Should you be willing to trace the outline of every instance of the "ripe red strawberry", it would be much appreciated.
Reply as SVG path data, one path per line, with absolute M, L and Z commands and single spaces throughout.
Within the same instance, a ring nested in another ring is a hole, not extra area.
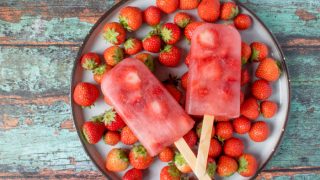
M 143 179 L 143 175 L 142 171 L 138 169 L 133 168 L 129 170 L 128 170 L 124 175 L 122 179 L 123 180 L 141 180 Z
M 241 90 L 240 93 L 240 103 L 241 105 L 244 101 L 245 96 L 243 92 Z
M 249 132 L 249 136 L 251 139 L 252 140 L 256 142 L 262 142 L 266 140 L 269 136 L 269 128 L 268 124 L 262 121 L 258 121 L 254 123 L 253 123 L 251 128 Z
M 111 131 L 115 131 L 119 130 L 124 127 L 126 126 L 126 125 L 122 119 L 119 115 L 120 114 L 116 113 L 113 109 L 109 109 L 111 110 L 108 110 L 103 114 L 99 116 L 97 116 L 97 118 L 101 118 L 102 115 L 102 120 L 104 123 L 107 129 Z
M 200 18 L 204 21 L 209 22 L 214 22 L 218 20 L 220 15 L 220 1 L 218 0 L 202 0 L 199 5 L 198 8 L 198 14 Z
M 119 45 L 123 43 L 125 40 L 126 36 L 126 32 L 122 25 L 120 23 L 116 22 L 111 22 L 106 24 L 105 24 L 103 28 L 103 36 L 106 41 L 110 43 L 115 45 Z
M 238 6 L 233 2 L 227 2 L 223 3 L 221 7 L 221 11 L 220 18 L 223 20 L 228 20 L 232 19 L 238 15 L 239 11 Z
M 262 115 L 266 118 L 272 118 L 276 113 L 278 109 L 278 107 L 277 103 L 270 101 L 264 101 L 260 104 L 260 108 Z
M 120 136 L 119 132 L 115 131 L 108 131 L 104 136 L 104 140 L 105 144 L 112 145 L 112 146 L 118 144 L 118 143 L 120 140 Z
M 245 14 L 239 14 L 234 20 L 234 24 L 237 29 L 241 30 L 245 30 L 250 28 L 252 24 L 252 21 L 250 16 Z
M 253 61 L 257 61 L 257 62 L 262 60 L 266 58 L 268 56 L 269 52 L 268 48 L 264 43 L 258 42 L 252 42 L 250 46 L 252 51 L 251 60 Z
M 245 86 L 246 85 L 250 82 L 251 78 L 248 68 L 242 68 L 241 75 L 241 86 Z
M 108 65 L 104 64 L 99 66 L 93 70 L 94 78 L 95 81 L 99 84 L 101 84 L 102 79 L 105 74 L 110 70 L 112 69 L 112 67 Z
M 190 130 L 187 134 L 183 136 L 183 137 L 187 143 L 191 148 L 195 146 L 198 140 L 197 134 L 192 130 Z
M 121 135 L 121 141 L 122 143 L 127 145 L 131 145 L 135 144 L 138 140 L 137 137 L 136 137 L 128 126 L 126 126 L 122 128 Z
M 135 58 L 143 62 L 150 70 L 151 71 L 153 72 L 155 68 L 154 65 L 154 61 L 152 55 L 151 55 L 147 53 L 141 53 L 137 55 L 136 54 Z
M 257 100 L 253 98 L 249 98 L 245 100 L 241 105 L 240 111 L 241 115 L 242 115 L 248 118 L 249 119 L 254 120 L 258 118 L 259 114 L 259 106 Z
M 243 155 L 239 157 L 238 161 L 239 165 L 238 173 L 242 176 L 247 177 L 253 176 L 257 171 L 258 165 L 258 163 L 256 159 L 253 155 L 249 154 L 243 154 Z
M 241 57 L 242 65 L 246 64 L 251 56 L 251 48 L 247 43 L 243 42 L 241 44 Z
M 177 102 L 180 102 L 182 97 L 182 92 L 176 88 L 173 84 L 165 84 L 165 87 L 168 91 L 174 98 Z
M 151 26 L 155 26 L 159 24 L 161 20 L 161 11 L 158 7 L 154 6 L 149 6 L 144 12 L 143 14 L 144 20 L 147 24 Z
M 119 17 L 119 21 L 123 26 L 123 27 L 129 31 L 134 31 L 138 30 L 141 26 L 143 21 L 143 17 L 142 12 L 139 8 L 130 6 L 126 6 L 120 10 Z
M 138 169 L 147 169 L 151 165 L 153 161 L 153 157 L 150 156 L 145 148 L 141 145 L 136 145 L 138 146 L 135 146 L 130 150 L 129 157 L 130 164 L 135 168 Z
M 271 85 L 266 81 L 261 79 L 260 80 L 256 80 L 253 84 L 251 88 L 252 95 L 259 100 L 263 100 L 269 98 L 272 94 L 272 89 Z
M 209 150 L 208 156 L 214 158 L 218 157 L 218 155 L 219 157 L 222 151 L 222 147 L 220 143 L 217 139 L 213 138 L 214 139 L 211 139 Z
M 154 53 L 156 53 L 160 52 L 161 46 L 162 45 L 161 38 L 157 35 L 149 35 L 145 37 L 142 42 L 143 42 L 143 46 L 144 50 Z
M 179 170 L 175 167 L 175 165 L 169 163 L 169 165 L 162 168 L 162 169 L 160 173 L 160 180 L 180 180 L 181 174 Z
M 99 92 L 98 88 L 94 85 L 89 83 L 83 82 L 81 82 L 77 84 L 74 90 L 73 97 L 75 103 L 83 107 L 87 107 L 92 106 L 99 96 Z
M 179 0 L 156 0 L 156 3 L 157 7 L 158 7 L 164 12 L 167 14 L 169 14 L 177 10 L 179 6 Z
M 255 74 L 256 76 L 256 77 L 267 80 L 272 82 L 278 80 L 281 72 L 280 73 L 280 69 L 277 64 L 277 63 L 274 59 L 270 58 L 266 58 L 262 60 L 258 66 L 258 67 Z
M 224 155 L 220 157 L 217 166 L 217 172 L 219 176 L 226 177 L 233 175 L 238 169 L 238 166 L 237 161 L 232 158 Z
M 82 127 L 82 132 L 86 140 L 89 144 L 96 144 L 102 137 L 105 130 L 103 123 L 90 121 L 88 121 L 84 123 Z
M 161 36 L 163 40 L 166 44 L 172 45 L 178 42 L 180 38 L 181 33 L 179 28 L 176 24 L 172 23 L 165 23 L 161 28 Z
M 196 128 L 196 133 L 198 137 L 199 138 L 200 138 L 202 129 L 202 122 L 198 123 L 198 124 Z M 215 127 L 213 127 L 212 130 L 211 138 L 213 138 L 215 134 Z
M 129 162 L 127 154 L 125 150 L 123 149 L 117 148 L 113 148 L 108 154 L 106 158 L 106 169 L 113 172 L 118 172 L 123 171 L 128 168 L 129 164 Z
M 191 21 L 191 16 L 188 14 L 184 12 L 178 12 L 174 17 L 174 23 L 180 27 L 181 28 L 185 28 Z
M 187 72 L 183 74 L 181 78 L 181 86 L 186 90 L 187 89 L 188 79 L 188 72 Z
M 198 7 L 200 0 L 180 0 L 180 9 L 185 10 L 196 9 Z
M 139 52 L 143 49 L 142 47 L 142 43 L 139 39 L 133 38 L 129 38 L 124 44 L 124 49 L 126 54 L 131 55 L 137 54 Z
M 163 162 L 169 162 L 173 160 L 174 156 L 174 152 L 170 147 L 166 147 L 166 148 L 162 150 L 159 154 L 159 159 Z
M 109 66 L 114 66 L 120 62 L 124 58 L 124 54 L 123 49 L 118 46 L 112 46 L 108 48 L 104 51 L 104 57 L 106 64 L 111 65 Z
M 225 141 L 223 148 L 224 152 L 224 154 L 229 156 L 232 157 L 236 157 L 234 158 L 241 156 L 243 154 L 244 150 L 244 145 L 241 139 L 240 139 L 233 137 Z
M 239 118 L 234 119 L 232 123 L 233 123 L 233 128 L 235 132 L 239 134 L 243 134 L 248 133 L 251 127 L 251 121 L 245 117 L 244 116 L 240 116 Z
M 222 122 L 218 122 L 215 129 L 215 133 L 220 141 L 223 141 L 228 139 L 232 137 L 233 135 L 233 128 L 231 122 L 227 121 L 220 121 Z
M 177 168 L 178 168 L 180 172 L 184 173 L 188 173 L 192 171 L 191 167 L 188 164 L 182 155 L 178 152 L 175 155 L 174 159 L 174 163 Z
M 192 37 L 192 35 L 195 29 L 200 26 L 204 24 L 204 22 L 192 22 L 190 23 L 185 27 L 184 32 L 185 37 L 190 41 L 191 41 Z
M 184 62 L 187 66 L 188 67 L 189 67 L 191 56 L 191 54 L 189 52 Z
M 207 172 L 209 176 L 209 177 L 214 178 L 214 177 L 216 170 L 217 166 L 215 160 L 213 158 L 209 157 L 208 156 L 207 165 Z
M 181 57 L 181 53 L 179 48 L 175 46 L 170 45 L 166 45 L 164 49 L 160 52 L 159 58 L 159 62 L 163 65 L 169 67 L 176 67 L 179 63 Z
M 101 61 L 99 55 L 95 53 L 91 52 L 84 54 L 81 59 L 81 65 L 84 69 L 88 70 L 92 70 L 98 66 L 100 65 Z

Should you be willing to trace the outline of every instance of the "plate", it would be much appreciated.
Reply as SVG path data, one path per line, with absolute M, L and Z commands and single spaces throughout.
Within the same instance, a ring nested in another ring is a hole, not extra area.
M 270 99 L 279 103 L 279 109 L 277 115 L 271 119 L 264 119 L 261 115 L 258 120 L 263 120 L 268 123 L 271 128 L 271 132 L 270 136 L 265 142 L 259 143 L 254 143 L 249 139 L 248 135 L 240 136 L 235 135 L 244 141 L 246 147 L 245 152 L 254 154 L 259 162 L 259 169 L 257 173 L 253 178 L 258 175 L 272 157 L 281 140 L 288 118 L 288 114 L 290 102 L 290 86 L 287 68 L 285 62 L 285 58 L 277 40 L 259 18 L 251 11 L 242 4 L 238 3 L 240 9 L 242 13 L 249 14 L 253 20 L 253 26 L 248 30 L 240 32 L 243 41 L 250 43 L 254 41 L 261 41 L 268 45 L 270 52 L 270 56 L 279 61 L 282 67 L 282 74 L 279 80 L 272 84 L 274 93 Z M 114 21 L 118 22 L 118 13 L 121 8 L 128 5 L 137 7 L 144 9 L 151 5 L 155 5 L 155 0 L 135 0 L 131 1 L 127 0 L 123 0 L 107 11 L 95 24 L 85 39 L 82 46 L 79 51 L 77 58 L 74 63 L 74 67 L 72 72 L 71 87 L 70 86 L 71 95 L 76 84 L 81 81 L 95 83 L 91 72 L 82 70 L 79 62 L 82 55 L 88 52 L 94 52 L 102 54 L 105 49 L 110 46 L 103 38 L 101 31 L 105 23 Z M 102 113 L 109 108 L 100 97 L 96 103 L 94 108 L 87 108 L 83 109 L 75 104 L 71 97 L 71 104 L 73 117 L 78 134 L 85 150 L 98 169 L 109 179 L 120 179 L 124 173 L 115 173 L 107 171 L 105 167 L 105 158 L 110 149 L 114 147 L 121 147 L 124 145 L 110 146 L 106 145 L 101 141 L 95 145 L 89 145 L 82 139 L 81 130 L 83 123 L 91 117 Z M 167 68 L 157 63 L 155 74 L 160 80 L 165 80 L 169 74 L 180 76 L 188 70 L 182 59 L 179 66 L 175 68 Z M 144 179 L 159 179 L 160 170 L 166 164 L 156 160 L 152 166 L 144 172 Z M 138 32 L 130 33 L 127 36 L 143 38 L 152 28 L 144 24 Z M 183 49 L 183 54 L 182 58 L 184 59 L 190 46 L 185 39 L 178 43 L 178 46 Z M 234 180 L 245 179 L 250 179 L 240 176 L 237 172 L 233 176 L 226 178 L 216 177 L 216 179 L 230 179 Z M 170 15 L 167 15 L 162 18 L 162 22 L 173 22 L 173 16 L 177 11 Z M 187 12 L 192 15 L 194 19 L 199 20 L 197 14 L 197 10 L 188 10 Z M 258 63 L 255 63 L 251 69 L 255 69 Z

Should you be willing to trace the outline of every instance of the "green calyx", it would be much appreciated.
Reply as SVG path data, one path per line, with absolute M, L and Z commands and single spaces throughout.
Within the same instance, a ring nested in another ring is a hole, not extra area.
M 210 177 L 214 177 L 216 170 L 217 167 L 215 162 L 211 162 L 213 163 L 208 163 L 207 168 L 207 172 Z
M 168 173 L 173 177 L 177 177 L 181 176 L 181 173 L 180 172 L 173 163 L 169 163 L 168 166 L 169 166 Z
M 180 28 L 184 28 L 190 23 L 190 19 L 188 18 L 186 18 L 182 20 L 177 23 L 177 24 Z
M 113 44 L 117 44 L 118 43 L 118 39 L 116 38 L 121 34 L 119 33 L 113 28 L 108 28 L 110 29 L 107 29 L 103 35 L 104 39 Z
M 232 12 L 229 18 L 229 19 L 233 19 L 234 18 L 239 14 L 239 9 L 237 5 L 235 8 L 232 8 Z
M 92 70 L 97 67 L 98 64 L 97 63 L 94 59 L 86 59 L 85 63 L 83 64 L 83 68 L 88 70 Z
M 122 24 L 123 27 L 130 32 L 133 30 L 131 28 L 128 24 L 128 19 L 122 16 L 119 16 L 119 20 L 120 24 Z
M 166 28 L 162 28 L 161 31 L 161 36 L 162 38 L 166 43 L 172 39 L 172 31 L 170 29 Z
M 251 57 L 251 61 L 257 61 L 258 57 L 259 57 L 260 51 L 257 50 L 253 48 Z
M 146 157 L 148 154 L 145 148 L 141 145 L 138 145 L 134 146 L 132 150 L 133 150 L 134 154 L 135 159 L 136 158 L 141 157 Z
M 111 110 L 107 110 L 103 115 L 102 113 L 102 122 L 103 122 L 107 125 L 108 125 L 115 121 L 116 113 L 113 109 L 109 109 Z
M 184 158 L 181 154 L 182 153 L 176 152 L 174 159 L 175 164 L 179 166 L 183 166 L 187 164 L 186 160 Z
M 121 48 L 117 48 L 114 53 L 112 57 L 113 57 L 113 58 L 117 63 L 121 61 L 124 57 L 124 54 L 122 49 Z
M 101 75 L 105 73 L 106 69 L 106 65 L 101 65 L 97 67 L 93 70 L 93 73 L 96 75 Z
M 160 52 L 170 52 L 172 48 L 172 45 L 166 45 L 162 51 Z
M 103 115 L 105 114 L 100 114 L 102 115 L 94 116 L 91 118 L 91 121 L 96 122 L 104 122 L 104 118 Z
M 217 136 L 218 140 L 223 143 L 224 142 L 224 138 L 223 138 L 219 136 Z
M 154 63 L 154 61 L 151 55 L 148 55 L 148 56 L 144 63 L 150 70 L 152 72 L 154 72 L 155 68 Z
M 126 152 L 122 149 L 118 149 L 118 158 L 125 162 L 129 162 L 129 160 Z
M 247 62 L 246 58 L 242 57 L 241 59 L 242 65 L 245 65 Z
M 134 47 L 134 45 L 133 38 L 129 38 L 124 44 L 124 48 L 126 49 L 130 49 Z
M 239 167 L 238 172 L 241 173 L 247 171 L 248 163 L 248 162 L 244 157 L 240 157 L 238 161 L 239 163 Z

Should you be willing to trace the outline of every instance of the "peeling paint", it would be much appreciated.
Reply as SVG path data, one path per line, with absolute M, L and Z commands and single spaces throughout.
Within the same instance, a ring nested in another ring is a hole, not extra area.
M 295 13 L 298 17 L 299 15 L 299 18 L 305 21 L 308 21 L 317 19 L 317 17 L 311 13 L 303 9 L 297 9 Z
M 12 117 L 7 114 L 2 114 L 2 118 L 0 115 L 1 118 L 0 121 L 0 130 L 7 130 L 15 128 L 19 126 L 19 119 L 17 118 Z

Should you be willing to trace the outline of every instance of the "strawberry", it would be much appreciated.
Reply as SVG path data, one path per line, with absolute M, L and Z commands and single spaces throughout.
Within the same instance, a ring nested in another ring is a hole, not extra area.
M 188 164 L 184 158 L 181 154 L 182 153 L 176 152 L 175 156 L 174 157 L 174 162 L 175 166 L 179 169 L 180 172 L 184 173 L 188 173 L 192 171 L 191 167 Z
M 161 28 L 161 36 L 163 40 L 166 44 L 172 45 L 178 42 L 180 38 L 181 33 L 179 28 L 176 24 L 172 23 L 165 23 Z
M 180 171 L 176 168 L 176 166 L 170 163 L 169 164 L 169 165 L 162 168 L 161 172 L 160 173 L 160 180 L 180 180 L 181 175 Z
M 163 162 L 169 162 L 173 160 L 174 154 L 173 150 L 169 147 L 167 147 L 163 149 L 159 154 L 159 159 Z
M 96 144 L 102 137 L 105 130 L 103 123 L 90 121 L 88 121 L 84 123 L 82 127 L 82 132 L 86 140 L 89 144 Z
M 209 177 L 214 178 L 214 177 L 216 170 L 217 166 L 215 160 L 213 158 L 209 157 L 208 156 L 207 165 L 207 175 L 208 173 Z
M 264 43 L 258 42 L 252 42 L 250 46 L 252 51 L 251 60 L 253 61 L 257 61 L 257 62 L 262 60 L 266 58 L 268 56 L 269 52 L 268 48 Z
M 239 166 L 238 172 L 241 176 L 248 177 L 252 176 L 257 172 L 258 164 L 257 160 L 256 159 L 253 155 L 249 154 L 244 154 L 240 156 L 238 160 Z
M 123 180 L 141 180 L 143 179 L 143 175 L 142 171 L 138 169 L 133 168 L 129 170 L 128 170 L 124 175 L 122 179 Z
M 212 137 L 210 144 L 208 156 L 214 158 L 218 157 L 218 155 L 219 157 L 222 151 L 222 147 L 220 143 L 217 139 L 213 138 Z
M 155 26 L 159 24 L 161 20 L 161 11 L 158 7 L 154 6 L 149 6 L 145 11 L 144 9 L 143 16 L 144 20 L 147 24 L 151 26 Z
M 187 10 L 196 9 L 198 7 L 200 0 L 180 0 L 180 6 L 179 8 L 183 10 Z
M 189 67 L 191 56 L 191 54 L 189 52 L 184 62 L 187 66 L 188 67 Z
M 192 35 L 195 29 L 200 26 L 204 24 L 204 22 L 199 22 L 195 21 L 197 22 L 192 22 L 187 25 L 184 30 L 184 34 L 186 38 L 190 41 L 191 41 L 192 37 Z
M 260 104 L 260 108 L 262 115 L 266 118 L 272 118 L 276 113 L 278 109 L 278 105 L 274 102 L 270 101 L 264 101 Z
M 280 69 L 277 64 L 277 63 L 274 59 L 270 58 L 266 58 L 262 60 L 258 66 L 258 67 L 255 73 L 256 77 L 267 80 L 272 82 L 278 80 L 281 72 L 280 73 Z
M 182 92 L 176 88 L 173 84 L 165 84 L 165 87 L 168 91 L 174 98 L 177 102 L 180 102 L 182 98 Z
M 133 38 L 129 38 L 129 39 L 125 41 L 124 46 L 125 53 L 129 55 L 133 55 L 136 54 L 142 50 L 142 43 L 139 39 Z
M 94 76 L 93 77 L 95 81 L 99 84 L 101 84 L 103 76 L 110 70 L 112 69 L 112 67 L 108 65 L 104 64 L 102 65 L 101 65 L 94 69 L 93 72 Z
M 231 138 L 225 141 L 223 148 L 224 154 L 227 155 L 231 157 L 238 157 L 243 154 L 244 149 L 244 145 L 242 141 L 240 141 L 242 140 L 234 137 Z
M 99 92 L 98 88 L 94 85 L 90 83 L 85 82 L 81 82 L 77 84 L 74 90 L 73 97 L 74 102 L 79 105 L 83 107 L 87 107 L 92 106 L 99 96 Z
M 139 8 L 130 6 L 126 6 L 120 10 L 119 17 L 119 21 L 123 26 L 123 27 L 129 31 L 129 32 L 138 30 L 141 26 L 143 21 L 143 17 L 142 12 Z
M 136 145 L 138 146 L 134 146 L 130 151 L 129 156 L 129 160 L 132 166 L 137 169 L 147 169 L 151 165 L 153 161 L 153 157 L 150 156 L 145 148 L 141 145 Z
M 149 35 L 145 37 L 142 42 L 143 44 L 144 51 L 145 50 L 153 53 L 157 53 L 160 52 L 161 46 L 162 45 L 161 38 L 157 35 Z
M 253 84 L 251 88 L 252 95 L 259 100 L 263 100 L 269 98 L 272 94 L 272 88 L 270 84 L 265 80 L 259 79 L 261 80 L 256 80 Z
M 158 7 L 164 12 L 167 14 L 169 14 L 177 10 L 179 6 L 179 0 L 156 0 L 156 3 L 157 7 Z
M 153 72 L 155 68 L 154 65 L 154 61 L 152 55 L 151 55 L 147 53 L 141 53 L 137 55 L 136 54 L 135 58 L 143 62 L 150 70 L 151 71 Z
M 245 86 L 246 85 L 250 82 L 251 78 L 248 68 L 242 68 L 241 73 L 241 86 Z
M 196 128 L 196 133 L 198 137 L 199 138 L 200 138 L 202 129 L 202 122 L 198 123 L 198 124 Z M 213 126 L 212 131 L 211 138 L 213 138 L 215 134 L 215 129 Z
M 269 134 L 269 128 L 268 124 L 262 121 L 258 121 L 254 123 L 253 123 L 249 132 L 249 136 L 251 139 L 252 140 L 256 142 L 262 142 L 266 140 L 268 138 Z
M 105 144 L 111 145 L 113 146 L 117 144 L 118 144 L 118 143 L 120 140 L 120 136 L 119 132 L 113 131 L 108 131 L 104 136 L 104 140 Z
M 251 56 L 251 48 L 247 43 L 243 42 L 241 44 L 241 57 L 242 65 L 246 64 Z
M 99 55 L 95 53 L 91 52 L 84 54 L 81 58 L 81 65 L 84 69 L 88 70 L 92 70 L 98 66 L 101 62 Z
M 233 2 L 226 2 L 224 3 L 223 3 L 221 7 L 221 11 L 220 18 L 223 20 L 230 20 L 237 16 L 239 12 L 238 6 Z
M 219 176 L 226 177 L 233 175 L 238 169 L 238 166 L 237 161 L 232 158 L 224 155 L 220 157 L 217 166 L 217 172 Z
M 160 52 L 159 58 L 159 62 L 163 65 L 164 65 L 168 67 L 176 67 L 179 63 L 181 56 L 181 51 L 178 47 L 170 45 L 166 45 L 164 49 Z
M 240 116 L 240 117 L 233 120 L 233 123 L 232 121 L 234 131 L 239 134 L 243 134 L 248 133 L 251 127 L 251 121 L 245 117 L 244 116 Z
M 191 148 L 195 146 L 198 140 L 197 134 L 192 130 L 190 130 L 187 134 L 182 137 L 184 138 L 186 142 Z
M 218 20 L 220 15 L 220 1 L 218 0 L 202 0 L 199 5 L 198 8 L 198 14 L 200 18 L 204 21 L 209 22 L 214 22 Z
M 183 74 L 181 78 L 181 86 L 186 90 L 187 89 L 188 79 L 188 72 L 187 72 Z
M 244 101 L 245 96 L 243 92 L 241 90 L 240 93 L 240 103 L 241 105 Z
M 114 66 L 120 62 L 124 58 L 124 54 L 123 49 L 118 46 L 112 46 L 108 48 L 104 51 L 104 57 L 106 64 L 111 65 L 109 66 Z
M 127 145 L 131 145 L 135 144 L 138 140 L 137 137 L 136 137 L 128 126 L 126 126 L 122 128 L 121 135 L 121 141 L 122 143 Z
M 103 28 L 103 36 L 106 41 L 114 45 L 118 45 L 122 44 L 125 40 L 126 36 L 126 32 L 122 25 L 120 23 L 116 22 L 112 22 L 105 24 Z
M 174 23 L 181 28 L 185 28 L 191 21 L 191 16 L 188 14 L 184 12 L 178 12 L 174 17 Z
M 227 121 L 220 121 L 222 122 L 218 122 L 215 129 L 215 133 L 220 141 L 223 141 L 228 139 L 232 137 L 233 135 L 233 128 L 231 122 Z
M 104 123 L 107 129 L 111 131 L 116 131 L 121 129 L 126 126 L 126 125 L 122 119 L 116 111 L 112 109 L 108 110 L 103 114 L 99 116 L 95 117 L 101 119 L 102 117 L 102 120 Z
M 127 154 L 125 150 L 123 149 L 117 148 L 113 148 L 108 154 L 106 158 L 106 169 L 113 172 L 118 172 L 123 171 L 128 168 L 129 164 L 129 162 Z
M 252 21 L 250 16 L 245 14 L 239 14 L 239 16 L 238 14 L 234 20 L 234 23 L 235 27 L 239 30 L 245 30 L 250 28 L 252 24 Z
M 259 114 L 259 106 L 257 100 L 253 98 L 249 98 L 245 100 L 241 105 L 240 110 L 240 114 L 248 118 L 249 119 L 250 119 L 254 120 L 258 118 Z

